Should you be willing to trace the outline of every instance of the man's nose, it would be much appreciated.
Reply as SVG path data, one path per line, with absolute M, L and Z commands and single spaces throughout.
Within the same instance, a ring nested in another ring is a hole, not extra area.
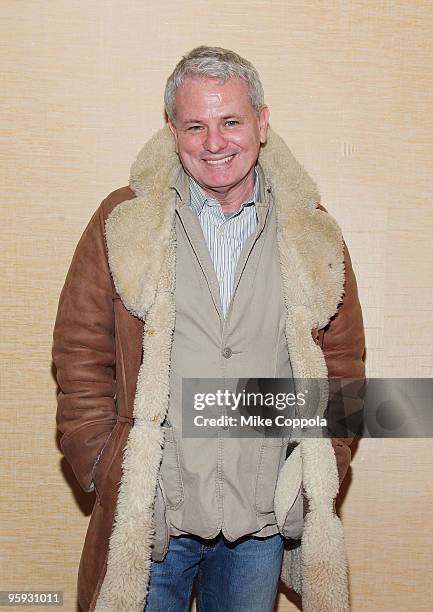
M 210 128 L 207 132 L 205 142 L 203 143 L 205 148 L 210 152 L 215 153 L 225 148 L 227 144 L 227 140 L 221 132 L 219 128 Z

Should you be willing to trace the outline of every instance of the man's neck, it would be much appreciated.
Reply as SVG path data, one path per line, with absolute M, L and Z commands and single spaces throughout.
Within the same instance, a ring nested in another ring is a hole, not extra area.
M 207 189 L 203 186 L 200 185 L 205 194 L 209 197 L 217 200 L 221 205 L 223 212 L 236 212 L 244 202 L 246 202 L 252 196 L 254 188 L 255 171 L 254 166 L 246 177 L 236 185 L 228 189 L 214 190 Z

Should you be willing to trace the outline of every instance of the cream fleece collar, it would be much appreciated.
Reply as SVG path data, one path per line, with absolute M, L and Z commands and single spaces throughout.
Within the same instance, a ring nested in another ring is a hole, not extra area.
M 266 187 L 274 188 L 277 199 L 281 193 L 280 188 L 284 188 L 284 208 L 304 207 L 315 208 L 320 198 L 316 185 L 301 164 L 296 160 L 286 144 L 273 130 L 269 127 L 267 143 L 260 149 L 259 160 L 264 170 L 267 182 Z M 179 161 L 174 146 L 174 140 L 167 126 L 160 130 L 143 146 L 131 168 L 129 185 L 138 196 L 150 195 L 152 183 L 164 185 L 169 188 L 173 185 L 175 174 L 179 167 Z
M 174 140 L 167 126 L 160 130 L 143 146 L 131 168 L 130 186 L 138 197 L 122 203 L 113 210 L 106 222 L 106 233 L 109 261 L 116 288 L 125 306 L 134 314 L 143 320 L 154 302 L 164 260 L 165 261 L 175 214 L 172 188 L 179 173 L 180 165 L 174 146 Z M 344 272 L 342 265 L 342 241 L 339 228 L 331 216 L 317 209 L 320 198 L 316 185 L 279 136 L 269 128 L 267 144 L 260 150 L 259 159 L 265 178 L 265 189 L 271 192 L 276 206 L 280 253 L 284 273 L 284 250 L 292 265 L 300 264 L 299 273 L 294 280 L 297 303 L 309 309 L 311 326 L 323 327 L 334 313 L 341 297 Z

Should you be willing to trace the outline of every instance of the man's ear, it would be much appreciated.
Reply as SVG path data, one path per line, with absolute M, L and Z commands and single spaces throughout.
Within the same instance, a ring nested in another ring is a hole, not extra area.
M 267 134 L 269 122 L 269 118 L 270 114 L 269 109 L 265 104 L 260 110 L 259 115 L 259 123 L 260 141 L 262 144 L 266 143 L 267 138 Z
M 178 139 L 177 130 L 175 125 L 169 118 L 167 122 L 169 127 L 169 128 L 173 135 L 175 143 L 175 150 L 177 154 L 178 152 Z

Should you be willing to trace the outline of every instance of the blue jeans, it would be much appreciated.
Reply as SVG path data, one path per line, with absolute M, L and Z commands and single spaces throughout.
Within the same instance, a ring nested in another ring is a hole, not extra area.
M 143 612 L 189 612 L 193 583 L 196 578 L 197 612 L 272 612 L 274 609 L 282 560 L 284 541 L 280 534 L 264 538 L 244 537 L 232 543 L 227 541 L 221 533 L 215 539 L 205 539 L 195 536 L 171 536 L 167 555 L 162 562 L 151 562 L 149 589 L 147 603 Z

